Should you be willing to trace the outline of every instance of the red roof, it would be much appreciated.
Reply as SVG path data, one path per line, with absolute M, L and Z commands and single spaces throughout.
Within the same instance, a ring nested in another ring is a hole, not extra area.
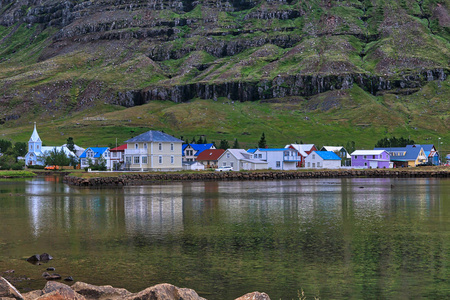
M 198 155 L 196 160 L 199 161 L 211 161 L 218 160 L 218 158 L 226 151 L 223 149 L 209 149 L 203 151 Z
M 122 145 L 112 149 L 109 150 L 111 151 L 125 151 L 123 150 L 127 149 L 127 144 L 123 144 L 125 145 Z

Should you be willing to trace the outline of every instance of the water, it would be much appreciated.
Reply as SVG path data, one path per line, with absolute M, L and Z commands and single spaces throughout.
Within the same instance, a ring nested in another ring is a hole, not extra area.
M 46 282 L 41 275 L 47 267 L 55 267 L 58 274 L 97 285 L 111 285 L 137 292 L 152 285 L 165 282 L 194 289 L 202 296 L 211 300 L 234 299 L 248 292 L 264 291 L 273 299 L 298 299 L 297 294 L 302 288 L 310 300 L 315 296 L 325 299 L 399 299 L 419 298 L 440 299 L 450 298 L 450 179 L 324 179 L 246 182 L 181 182 L 116 189 L 78 189 L 62 184 L 57 176 L 28 180 L 14 180 L 0 181 L 0 275 L 7 277 L 23 292 L 43 288 Z M 50 253 L 55 259 L 46 264 L 35 266 L 24 261 L 28 256 L 45 252 Z M 13 275 L 2 272 L 15 269 Z

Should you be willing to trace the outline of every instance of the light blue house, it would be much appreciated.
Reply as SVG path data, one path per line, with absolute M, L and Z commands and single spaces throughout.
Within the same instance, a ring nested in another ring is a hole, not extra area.
M 44 159 L 46 154 L 48 154 L 53 151 L 61 152 L 62 150 L 66 155 L 68 157 L 76 157 L 76 155 L 65 146 L 42 146 L 42 141 L 40 138 L 36 128 L 36 123 L 34 123 L 34 129 L 29 141 L 28 142 L 28 152 L 25 156 L 25 163 L 27 166 L 36 165 L 45 165 Z
M 305 168 L 318 168 L 333 169 L 340 168 L 341 166 L 341 157 L 338 156 L 335 152 L 331 151 L 312 151 L 305 159 Z
M 102 159 L 103 158 L 106 162 L 106 167 L 109 171 L 111 168 L 111 158 L 110 151 L 109 147 L 89 147 L 81 154 L 80 158 L 80 162 L 81 168 L 84 168 L 89 167 L 90 160 L 92 164 L 98 164 L 101 158 Z
M 297 163 L 301 161 L 301 157 L 297 154 L 299 153 L 294 149 L 288 148 L 260 148 L 256 149 L 250 149 L 246 151 L 253 155 L 253 159 L 263 160 L 267 162 L 267 168 L 275 170 L 297 170 Z

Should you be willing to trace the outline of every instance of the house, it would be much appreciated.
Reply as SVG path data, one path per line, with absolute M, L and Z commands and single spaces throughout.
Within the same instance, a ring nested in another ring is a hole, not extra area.
M 165 133 L 158 131 L 151 130 L 126 141 L 127 145 L 127 149 L 125 149 L 125 168 L 129 170 L 140 171 L 169 171 L 182 170 L 182 147 L 183 141 Z
M 440 159 L 440 155 L 433 144 L 423 144 L 421 145 L 417 144 L 413 146 L 420 147 L 422 147 L 426 157 L 427 157 L 427 163 L 431 165 L 439 165 Z
M 285 148 L 290 148 L 296 150 L 297 150 L 298 154 L 301 158 L 299 162 L 297 163 L 297 167 L 304 167 L 305 163 L 305 158 L 313 151 L 317 151 L 317 149 L 314 144 L 289 144 L 291 145 L 286 145 Z
M 324 146 L 319 150 L 322 151 L 331 151 L 337 154 L 341 159 L 341 166 L 350 166 L 351 164 L 351 157 L 347 150 L 342 146 Z
M 450 155 L 449 153 L 446 157 L 447 163 L 448 164 L 450 164 Z
M 374 148 L 377 150 L 383 150 L 387 151 L 390 155 L 390 159 L 393 163 L 394 167 L 415 167 L 420 164 L 425 164 L 428 160 L 426 155 L 421 146 L 412 145 L 408 145 L 405 147 L 401 147 L 379 148 Z
M 25 156 L 25 163 L 27 166 L 36 165 L 41 165 L 41 166 L 45 165 L 45 156 L 54 151 L 59 152 L 63 151 L 67 157 L 76 157 L 75 153 L 74 153 L 64 146 L 42 146 L 42 142 L 37 131 L 36 127 L 36 123 L 34 123 L 34 129 L 32 134 L 28 142 L 28 152 Z
M 201 152 L 197 157 L 197 162 L 199 162 L 203 164 L 207 168 L 217 168 L 218 166 L 218 158 L 226 151 L 223 149 L 209 149 Z
M 210 144 L 183 144 L 182 153 L 182 157 L 183 161 L 195 161 L 199 154 L 206 150 L 212 149 L 216 149 L 212 143 L 208 143 Z
M 183 170 L 196 170 L 194 171 L 204 170 L 205 168 L 205 167 L 202 163 L 195 161 L 187 161 L 182 163 Z
M 301 161 L 301 157 L 298 154 L 297 150 L 289 148 L 259 148 L 257 149 L 250 149 L 246 152 L 253 154 L 253 159 L 257 159 L 262 160 L 267 162 L 267 166 L 269 169 L 280 170 L 297 170 L 297 163 Z
M 71 151 L 79 158 L 85 150 L 85 148 L 83 148 L 75 144 L 74 145 L 74 151 Z M 61 146 L 66 147 L 68 148 L 67 144 L 65 144 Z
M 338 156 L 335 152 L 331 151 L 313 151 L 306 157 L 305 162 L 305 168 L 320 168 L 333 169 L 340 168 L 341 166 L 341 157 Z
M 111 165 L 113 170 L 123 170 L 124 168 L 125 154 L 125 149 L 127 149 L 127 144 L 123 144 L 123 145 L 110 149 L 110 151 L 111 157 L 110 155 Z
M 253 159 L 253 154 L 249 153 L 243 149 L 228 149 L 218 158 L 218 167 L 232 167 L 233 171 L 248 170 L 252 170 L 267 169 L 268 165 L 266 161 L 261 160 L 257 159 Z
M 110 156 L 110 151 L 109 147 L 89 147 L 84 151 L 80 157 L 80 164 L 81 168 L 85 168 L 91 166 L 89 165 L 101 164 L 101 160 L 102 160 L 106 163 L 106 167 L 109 171 L 112 168 Z
M 392 166 L 389 153 L 385 150 L 355 150 L 351 155 L 351 167 L 374 168 L 391 168 Z

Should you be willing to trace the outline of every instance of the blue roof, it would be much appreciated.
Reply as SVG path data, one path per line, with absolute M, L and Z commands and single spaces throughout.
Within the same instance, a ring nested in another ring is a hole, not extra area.
M 393 152 L 405 152 L 405 155 L 391 155 L 390 158 L 391 161 L 405 161 L 416 160 L 419 155 L 421 149 L 423 149 L 421 145 L 408 145 L 405 147 L 395 147 L 389 148 L 391 147 L 383 148 L 375 148 L 375 150 L 385 150 L 391 154 Z
M 183 141 L 179 139 L 165 133 L 158 131 L 151 130 L 149 131 L 144 133 L 125 141 L 126 143 L 139 142 L 180 142 L 182 143 Z
M 259 150 L 256 148 L 251 148 L 253 149 L 248 149 L 247 151 L 248 153 L 252 153 L 252 154 L 256 152 L 256 150 Z
M 341 158 L 335 153 L 331 151 L 313 151 L 318 155 L 323 159 L 326 160 L 341 160 Z
M 89 148 L 88 148 L 81 154 L 80 158 L 86 158 L 86 152 L 90 149 L 94 152 L 94 154 L 93 158 L 100 158 L 103 153 L 107 150 L 108 150 L 108 147 L 91 147 Z
M 194 154 L 194 156 L 198 156 L 199 154 L 205 150 L 211 149 L 212 146 L 213 148 L 213 144 L 211 143 L 207 143 L 209 144 L 183 144 L 182 147 L 183 155 L 184 157 L 184 152 L 187 147 L 190 146 L 196 151 Z

